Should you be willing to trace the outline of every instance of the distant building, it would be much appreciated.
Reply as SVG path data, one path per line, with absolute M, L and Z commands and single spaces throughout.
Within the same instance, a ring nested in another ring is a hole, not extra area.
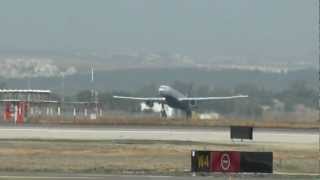
M 28 116 L 37 114 L 39 115 L 43 114 L 52 115 L 59 112 L 58 105 L 58 101 L 52 99 L 50 90 L 41 90 L 25 89 L 27 90 L 21 89 L 0 89 L 0 97 L 1 107 L 3 110 L 3 120 L 16 123 L 21 123 L 25 122 L 25 121 Z

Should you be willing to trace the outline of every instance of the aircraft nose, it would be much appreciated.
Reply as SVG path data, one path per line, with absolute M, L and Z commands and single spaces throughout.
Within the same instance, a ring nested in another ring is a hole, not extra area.
M 165 87 L 161 87 L 158 89 L 159 93 L 160 94 L 164 94 L 167 90 Z
M 159 93 L 161 94 L 164 90 L 161 86 L 158 90 Z

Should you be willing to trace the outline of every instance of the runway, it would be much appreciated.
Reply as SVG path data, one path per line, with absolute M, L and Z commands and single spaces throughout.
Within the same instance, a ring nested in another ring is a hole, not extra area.
M 154 140 L 177 141 L 190 141 L 197 142 L 222 143 L 231 142 L 230 137 L 229 128 L 201 128 L 179 127 L 150 127 L 146 126 L 134 127 L 130 126 L 108 127 L 85 127 L 81 126 L 65 127 L 52 127 L 30 126 L 26 127 L 16 126 L 0 126 L 0 139 L 31 139 L 54 140 Z M 317 130 L 307 129 L 303 130 L 289 129 L 263 129 L 259 128 L 254 130 L 253 135 L 254 135 L 252 143 L 279 143 L 302 144 L 307 144 L 311 145 L 318 144 L 319 140 L 319 133 Z
M 47 140 L 135 140 L 154 140 L 177 141 L 187 141 L 231 144 L 235 143 L 230 140 L 229 128 L 212 128 L 170 127 L 131 126 L 73 126 L 0 126 L 0 140 L 34 139 Z M 58 180 L 81 179 L 89 179 L 132 180 L 184 180 L 231 179 L 246 179 L 250 180 L 263 179 L 303 179 L 318 178 L 319 174 L 311 175 L 297 175 L 277 174 L 269 175 L 231 174 L 231 176 L 223 174 L 204 176 L 198 176 L 194 177 L 189 174 L 181 176 L 171 176 L 125 175 L 73 174 L 63 173 L 59 174 L 45 173 L 38 173 L 11 172 L 0 172 L 0 179 L 43 179 Z M 254 140 L 244 142 L 250 144 L 261 144 L 266 145 L 274 144 L 277 146 L 281 144 L 299 144 L 298 146 L 305 147 L 318 146 L 319 135 L 317 130 L 308 129 L 263 129 L 254 129 Z M 99 144 L 101 142 L 95 142 Z

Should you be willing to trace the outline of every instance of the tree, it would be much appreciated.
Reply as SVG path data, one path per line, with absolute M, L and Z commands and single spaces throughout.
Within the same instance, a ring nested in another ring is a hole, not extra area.
M 78 92 L 76 95 L 76 100 L 79 101 L 88 102 L 92 101 L 92 95 L 90 90 L 85 90 Z
M 313 89 L 311 86 L 310 87 L 306 81 L 297 80 L 292 82 L 291 82 L 288 88 L 288 89 L 285 90 L 277 94 L 276 97 L 281 101 L 285 103 L 285 107 L 286 111 L 293 111 L 295 106 L 295 105 L 302 104 L 310 108 L 317 108 L 317 103 L 318 95 L 317 90 Z

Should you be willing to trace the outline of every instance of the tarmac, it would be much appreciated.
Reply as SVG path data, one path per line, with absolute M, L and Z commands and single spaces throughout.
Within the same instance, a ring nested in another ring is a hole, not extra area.
M 205 142 L 212 143 L 231 143 L 229 128 L 201 128 L 179 127 L 174 127 L 166 128 L 168 127 L 136 126 L 102 126 L 104 127 L 98 126 L 94 127 L 90 126 L 28 126 L 24 127 L 18 126 L 0 126 L 0 139 L 31 139 L 54 140 L 147 140 L 180 141 Z M 249 141 L 250 143 L 259 144 L 266 144 L 270 143 L 275 144 L 281 144 L 285 143 L 290 144 L 315 145 L 319 144 L 319 131 L 315 129 L 272 129 L 258 128 L 253 130 L 253 141 Z
M 0 126 L 0 140 L 26 140 L 30 139 L 49 140 L 150 140 L 181 141 L 204 142 L 211 143 L 234 143 L 230 138 L 229 128 L 213 128 L 169 127 L 135 126 L 49 126 L 36 126 L 31 125 L 27 126 Z M 206 176 L 154 176 L 142 175 L 138 176 L 134 175 L 116 175 L 74 174 L 36 174 L 10 173 L 4 172 L 0 174 L 0 179 L 48 179 L 52 180 L 75 179 L 89 179 L 132 180 L 195 180 L 218 179 L 218 180 L 245 179 L 253 180 L 258 179 L 319 179 L 320 175 L 304 175 L 300 174 L 292 175 L 285 174 L 259 175 L 246 174 L 234 175 L 223 174 Z M 297 144 L 318 147 L 319 141 L 319 131 L 316 129 L 274 129 L 256 128 L 253 133 L 253 141 L 247 141 L 244 143 L 261 144 Z

